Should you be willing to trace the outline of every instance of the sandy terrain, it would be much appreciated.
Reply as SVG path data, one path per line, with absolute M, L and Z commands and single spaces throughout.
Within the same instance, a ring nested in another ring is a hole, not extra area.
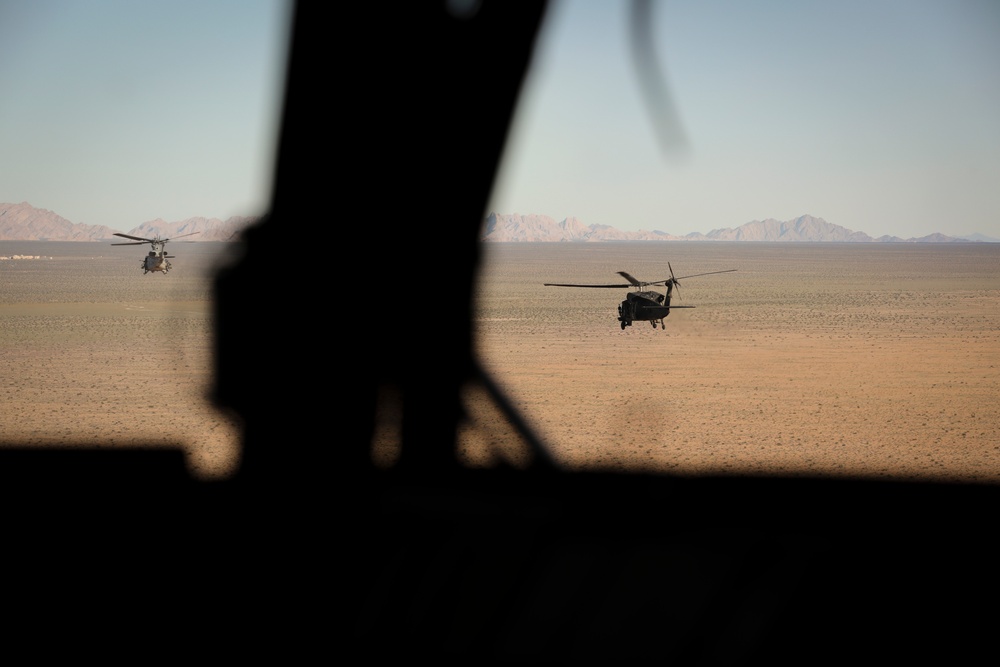
M 486 244 L 476 323 L 481 362 L 545 443 L 554 459 L 568 468 L 619 468 L 689 474 L 796 474 L 999 482 L 1000 470 L 1000 245 L 651 243 L 618 244 Z M 5 370 L 0 376 L 0 442 L 11 444 L 112 446 L 184 446 L 193 474 L 208 478 L 227 476 L 239 461 L 239 423 L 211 406 L 211 273 L 235 244 L 177 243 L 171 273 L 143 275 L 138 266 L 143 249 L 82 243 L 0 242 L 0 255 L 44 255 L 53 259 L 0 260 L 0 340 Z M 672 311 L 665 331 L 642 322 L 621 331 L 615 315 L 625 291 L 544 287 L 545 282 L 618 283 L 617 269 L 647 280 L 665 279 L 669 259 L 677 276 L 734 268 L 738 272 L 682 280 L 679 303 L 697 308 Z M 466 398 L 470 419 L 460 436 L 460 454 L 470 466 L 490 465 L 499 460 L 520 466 L 529 461 L 524 444 L 479 386 L 470 386 Z M 392 424 L 388 424 L 372 451 L 377 463 L 392 462 Z
M 199 243 L 171 245 L 173 269 L 167 274 L 143 274 L 138 266 L 146 247 L 114 247 L 90 243 L 0 242 L 0 256 L 41 255 L 46 259 L 0 260 L 0 343 L 5 371 L 0 375 L 0 442 L 20 445 L 151 446 L 184 447 L 192 474 L 200 478 L 220 478 L 231 473 L 238 461 L 240 430 L 234 417 L 217 412 L 208 399 L 212 378 L 211 269 L 236 249 L 235 244 Z
M 479 297 L 478 339 L 483 363 L 544 440 L 555 460 L 570 468 L 621 468 L 665 471 L 677 474 L 781 474 L 987 482 L 1000 480 L 1000 244 L 837 244 L 635 243 L 629 244 L 487 244 Z M 621 331 L 615 310 L 627 290 L 543 287 L 544 282 L 617 283 L 616 270 L 626 270 L 644 281 L 668 278 L 667 260 L 678 276 L 735 268 L 738 272 L 683 280 L 678 303 L 697 308 L 672 311 L 663 330 L 642 322 Z M 526 458 L 521 440 L 504 426 L 485 395 L 470 387 L 468 408 L 473 420 L 462 435 L 462 454 L 471 465 L 489 465 L 498 458 L 523 466 Z

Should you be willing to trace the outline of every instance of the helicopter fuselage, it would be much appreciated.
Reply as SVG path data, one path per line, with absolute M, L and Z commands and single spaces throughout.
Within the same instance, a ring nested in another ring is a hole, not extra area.
M 141 266 L 146 273 L 159 271 L 166 273 L 172 267 L 171 264 L 162 251 L 159 254 L 151 250 L 142 262 Z
M 154 240 L 151 244 L 151 249 L 143 260 L 142 267 L 145 273 L 158 271 L 165 273 L 172 267 L 166 255 L 164 243 Z
M 662 319 L 669 315 L 670 309 L 670 301 L 669 294 L 665 295 L 655 291 L 628 292 L 625 300 L 621 302 L 618 309 L 619 315 L 618 319 L 622 329 L 636 321 L 650 321 L 655 329 L 657 322 L 663 324 Z

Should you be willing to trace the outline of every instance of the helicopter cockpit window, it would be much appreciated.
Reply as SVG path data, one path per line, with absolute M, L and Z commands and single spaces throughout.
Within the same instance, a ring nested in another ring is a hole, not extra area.
M 0 379 L 5 414 L 19 417 L 0 421 L 0 442 L 28 446 L 183 446 L 192 472 L 201 477 L 226 477 L 237 462 L 241 424 L 213 407 L 207 396 L 212 377 L 212 277 L 216 267 L 239 252 L 241 231 L 267 213 L 270 201 L 293 5 L 286 0 L 138 3 L 41 0 L 0 4 L 0 84 L 5 93 L 0 115 L 0 314 L 5 370 Z M 130 247 L 113 247 L 118 232 L 137 240 Z M 161 237 L 173 239 L 169 245 L 141 246 Z
M 483 362 L 562 464 L 571 469 L 651 470 L 676 474 L 807 475 L 999 482 L 1000 294 L 996 288 L 1000 253 L 1000 224 L 993 213 L 1000 174 L 1000 90 L 998 86 L 1000 13 L 992 4 L 750 3 L 558 2 L 549 7 L 481 228 L 484 262 L 478 286 L 477 343 Z M 470 466 L 523 458 L 513 433 L 508 442 L 466 445 Z M 630 295 L 652 288 L 661 302 L 676 273 L 665 327 L 657 309 Z M 624 270 L 644 285 L 622 280 Z M 733 273 L 680 278 L 732 269 Z

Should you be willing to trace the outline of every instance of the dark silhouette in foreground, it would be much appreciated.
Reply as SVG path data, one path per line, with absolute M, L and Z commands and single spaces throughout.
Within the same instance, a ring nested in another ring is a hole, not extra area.
M 998 551 L 992 534 L 999 489 L 987 486 L 775 478 L 682 478 L 609 472 L 571 473 L 559 469 L 475 362 L 471 313 L 482 217 L 545 4 L 486 2 L 465 19 L 447 11 L 447 3 L 297 5 L 273 203 L 269 216 L 246 234 L 246 256 L 217 277 L 216 400 L 245 420 L 242 466 L 230 480 L 206 483 L 191 480 L 178 450 L 0 449 L 10 636 L 46 636 L 45 650 L 104 655 L 137 646 L 143 658 L 172 653 L 225 657 L 432 657 L 458 655 L 477 661 L 531 657 L 722 664 L 946 657 L 965 659 L 991 654 Z M 449 285 L 450 319 L 421 334 L 427 303 L 393 299 L 391 313 L 342 286 L 326 262 L 305 261 L 287 227 L 315 217 L 335 195 L 346 222 L 315 218 L 317 229 L 337 225 L 333 267 L 360 259 L 370 275 Z M 484 384 L 538 453 L 533 469 L 463 470 L 454 454 L 464 388 Z M 370 447 L 379 395 L 398 395 L 403 437 L 398 464 L 386 471 L 372 465 Z M 453 221 L 449 239 L 422 238 L 396 211 L 429 208 Z M 316 292 L 327 296 L 326 314 L 299 314 L 295 299 Z

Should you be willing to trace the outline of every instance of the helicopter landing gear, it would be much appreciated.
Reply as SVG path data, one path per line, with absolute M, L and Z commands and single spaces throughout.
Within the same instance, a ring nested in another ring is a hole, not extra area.
M 620 322 L 621 329 L 623 330 L 632 323 L 631 319 L 627 319 L 625 316 L 625 309 L 627 306 L 627 302 L 622 302 L 622 304 L 618 306 L 618 312 L 619 316 L 618 319 Z

